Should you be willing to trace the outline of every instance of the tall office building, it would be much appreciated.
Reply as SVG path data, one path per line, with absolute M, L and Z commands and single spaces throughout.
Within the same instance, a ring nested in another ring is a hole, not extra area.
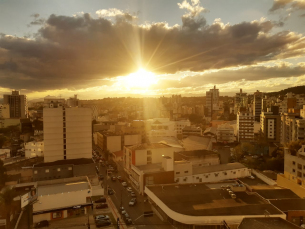
M 208 114 L 207 115 L 212 118 L 214 112 L 212 111 L 218 111 L 219 109 L 219 90 L 218 88 L 217 90 L 215 85 L 214 88 L 209 91 L 206 92 L 206 108 L 208 112 Z
M 248 102 L 248 100 L 247 93 L 243 93 L 241 88 L 239 93 L 236 93 L 234 100 L 234 113 L 237 114 L 240 110 L 242 108 L 247 108 Z
M 242 111 L 237 113 L 237 129 L 238 141 L 245 141 L 249 142 L 254 140 L 254 115 L 250 112 Z
M 10 118 L 28 118 L 28 111 L 26 95 L 20 95 L 19 91 L 12 91 L 12 94 L 10 95 L 3 95 L 3 104 L 9 104 L 10 112 Z
M 254 94 L 253 109 L 253 113 L 255 120 L 255 121 L 260 122 L 260 117 L 262 110 L 262 105 L 263 93 L 258 91 L 258 89 Z
M 66 108 L 62 106 L 56 106 L 52 103 L 49 108 L 44 108 L 43 112 L 44 132 L 44 162 L 51 162 L 59 160 L 73 159 L 82 158 L 92 158 L 92 128 L 91 124 L 92 118 L 92 111 L 88 108 Z

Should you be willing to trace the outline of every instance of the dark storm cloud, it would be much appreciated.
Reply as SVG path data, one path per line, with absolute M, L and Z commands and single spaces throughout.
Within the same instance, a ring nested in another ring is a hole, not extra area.
M 4 67 L 0 68 L 0 82 L 2 87 L 19 89 L 38 90 L 69 88 L 86 88 L 90 86 L 101 86 L 97 80 L 105 78 L 128 74 L 137 70 L 141 66 L 157 73 L 172 73 L 187 70 L 200 72 L 209 69 L 219 69 L 234 66 L 250 65 L 261 62 L 278 59 L 280 57 L 290 57 L 302 55 L 305 47 L 302 37 L 290 32 L 270 33 L 275 24 L 269 21 L 261 22 L 256 21 L 224 26 L 220 23 L 215 23 L 207 26 L 205 19 L 196 12 L 195 14 L 190 13 L 183 16 L 183 25 L 170 27 L 165 23 L 155 23 L 148 25 L 138 25 L 133 21 L 134 16 L 127 14 L 117 15 L 114 21 L 100 17 L 95 19 L 88 14 L 74 17 L 51 15 L 41 27 L 35 39 L 29 39 L 0 35 L 0 66 L 6 66 L 10 60 L 16 64 L 17 68 L 10 68 Z
M 283 78 L 296 77 L 305 75 L 305 65 L 300 65 L 296 67 L 290 67 L 285 64 L 281 64 L 283 65 L 270 67 L 262 66 L 252 66 L 239 69 L 235 70 L 226 69 L 215 72 L 211 72 L 205 73 L 201 75 L 189 76 L 185 77 L 180 80 L 171 80 L 163 79 L 165 80 L 160 80 L 158 84 L 153 86 L 151 89 L 181 88 L 186 87 L 194 87 L 203 86 L 209 84 L 221 84 L 230 82 L 234 82 L 243 80 L 250 81 L 266 80 L 274 78 Z

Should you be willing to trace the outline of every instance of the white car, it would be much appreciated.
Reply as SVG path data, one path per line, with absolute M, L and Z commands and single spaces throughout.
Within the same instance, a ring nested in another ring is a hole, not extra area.
M 125 188 L 127 185 L 127 183 L 126 182 L 122 182 L 122 184 Z
M 254 179 L 256 178 L 254 176 L 250 176 L 247 178 Z
M 95 215 L 95 220 L 100 220 L 109 219 L 109 216 L 107 215 L 97 215 L 96 217 Z
M 131 187 L 127 187 L 127 191 L 130 192 L 132 192 L 133 191 Z

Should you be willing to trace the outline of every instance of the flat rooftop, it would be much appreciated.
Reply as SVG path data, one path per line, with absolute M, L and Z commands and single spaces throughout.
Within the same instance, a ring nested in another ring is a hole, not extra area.
M 193 216 L 212 216 L 253 215 L 264 215 L 267 210 L 271 215 L 278 214 L 283 214 L 282 212 L 266 201 L 256 195 L 250 195 L 245 192 L 236 192 L 236 199 L 232 199 L 226 190 L 209 188 L 206 184 L 189 184 L 185 185 L 171 185 L 157 186 L 146 186 L 151 191 L 165 204 L 172 210 L 181 214 Z
M 94 163 L 92 159 L 86 158 L 80 158 L 78 159 L 74 159 L 60 160 L 52 162 L 43 163 L 35 164 L 34 167 L 45 167 L 49 166 L 66 165 L 70 165 L 70 164 L 74 165 L 89 164 Z
M 193 166 L 193 174 L 211 173 L 214 172 L 224 171 L 240 169 L 248 169 L 243 164 L 239 163 L 230 163 L 226 164 L 213 165 L 207 166 Z
M 211 137 L 207 136 L 188 136 L 182 140 L 182 144 L 186 151 L 194 150 L 198 150 L 207 149 L 208 146 L 211 140 Z
M 160 171 L 158 172 L 160 172 L 162 168 L 162 163 L 153 163 L 155 164 L 151 164 L 136 166 L 137 168 L 145 173 L 152 173 Z
M 141 150 L 150 149 L 165 148 L 170 148 L 171 146 L 161 143 L 145 143 L 141 144 L 132 146 L 128 146 L 126 147 L 132 150 Z
M 262 189 L 260 190 L 255 190 L 259 195 L 266 199 L 300 199 L 300 197 L 294 193 L 294 192 L 289 189 Z
M 301 228 L 289 222 L 288 221 L 278 217 L 260 217 L 258 218 L 244 218 L 240 225 L 239 225 L 238 229 L 259 229 L 257 228 L 266 229 L 297 229 Z
M 296 210 L 294 211 L 304 211 L 305 209 L 305 199 L 282 199 L 280 200 L 270 200 L 271 204 L 272 204 L 282 211 L 284 212 Z
M 78 182 L 72 183 L 65 183 L 49 185 L 45 185 L 39 186 L 38 184 L 38 195 L 50 195 L 54 194 L 70 192 L 83 190 L 90 189 L 88 182 L 82 181 Z

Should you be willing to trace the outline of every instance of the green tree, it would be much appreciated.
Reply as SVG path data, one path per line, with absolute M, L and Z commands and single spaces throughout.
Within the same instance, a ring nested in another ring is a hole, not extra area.
M 289 150 L 290 154 L 295 156 L 298 151 L 302 146 L 303 145 L 305 145 L 305 141 L 297 140 L 299 141 L 293 141 L 287 144 L 287 146 Z
M 9 188 L 5 188 L 0 194 L 0 202 L 5 205 L 6 224 L 6 229 L 10 229 L 10 217 L 12 212 L 14 199 L 17 195 L 14 189 Z

